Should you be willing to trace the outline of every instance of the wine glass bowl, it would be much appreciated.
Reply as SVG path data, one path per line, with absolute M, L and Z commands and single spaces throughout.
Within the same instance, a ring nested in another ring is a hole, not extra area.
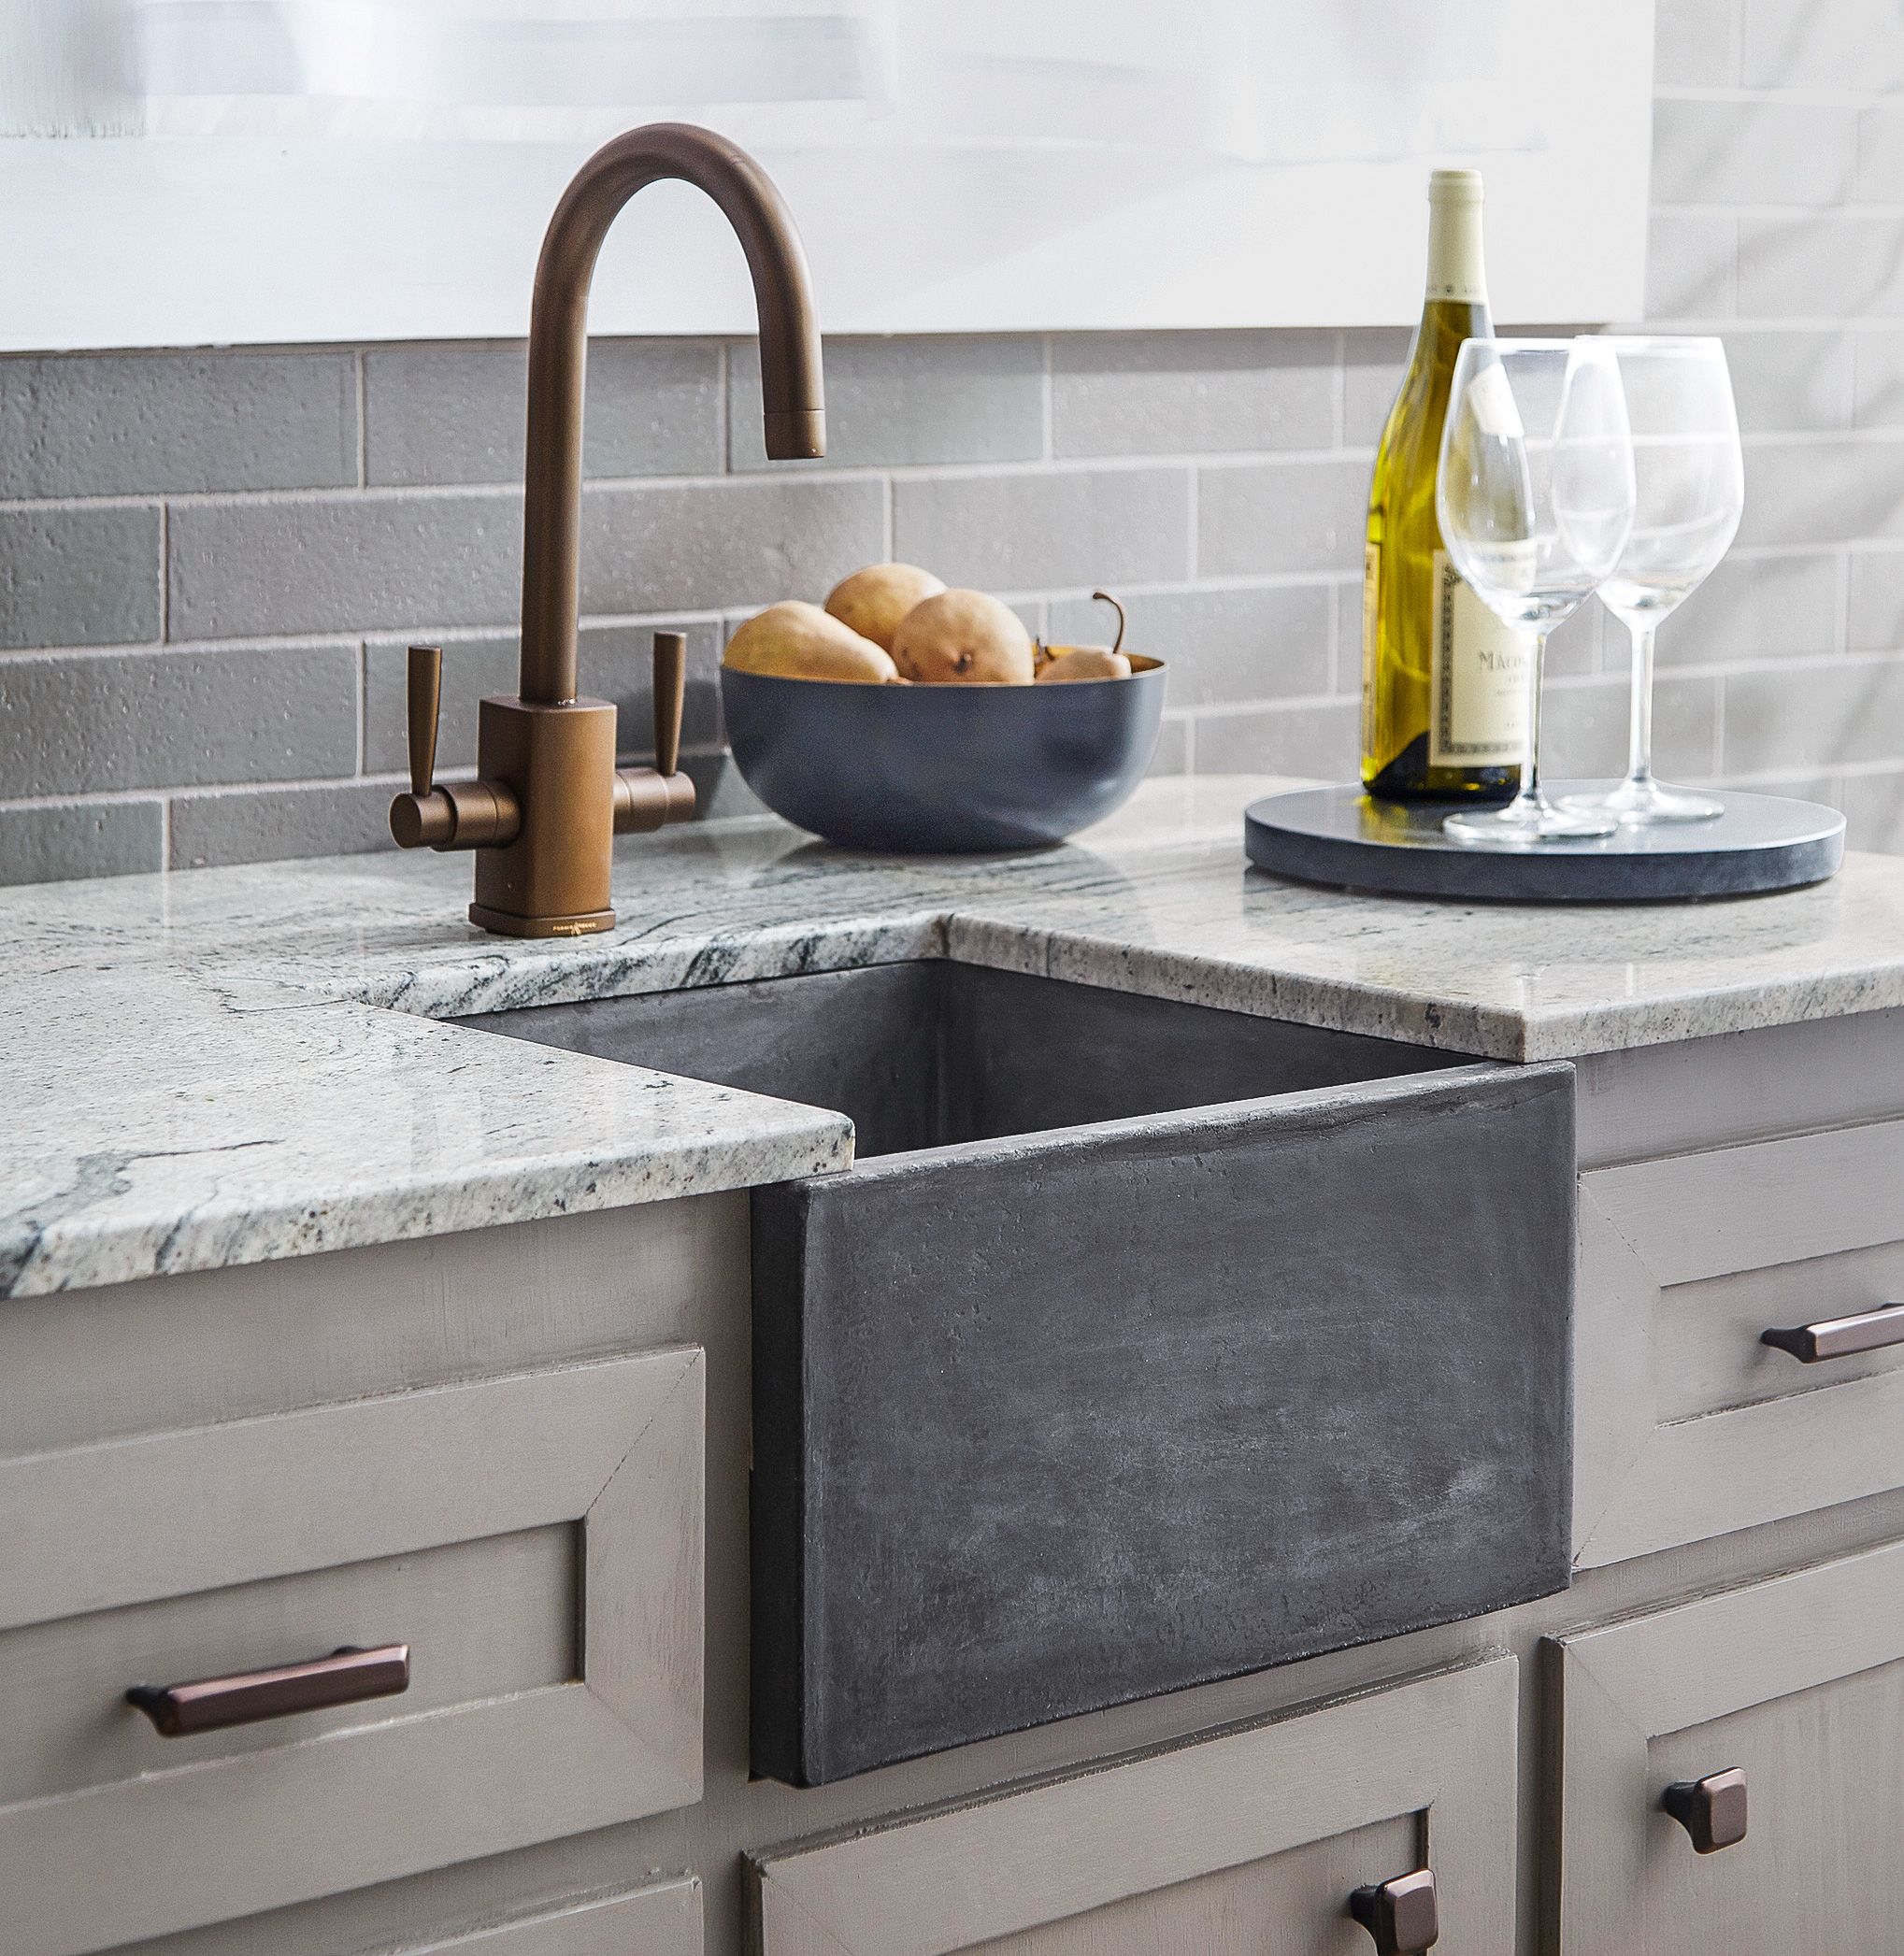
M 1626 778 L 1611 792 L 1569 800 L 1568 807 L 1613 816 L 1624 822 L 1706 820 L 1723 813 L 1723 801 L 1657 783 L 1651 769 L 1653 632 L 1715 568 L 1736 535 L 1743 509 L 1743 468 L 1736 409 L 1722 341 L 1711 337 L 1607 336 L 1598 341 L 1617 364 L 1632 432 L 1636 489 L 1635 517 L 1625 547 L 1597 589 L 1601 602 L 1627 628 L 1634 651 Z
M 1540 670 L 1547 635 L 1609 577 L 1626 547 L 1635 504 L 1633 454 L 1619 371 L 1596 340 L 1471 339 L 1464 343 L 1455 364 L 1436 487 L 1439 521 L 1450 558 L 1483 603 L 1518 635 L 1518 669 L 1502 678 L 1523 688 L 1526 709 L 1526 754 L 1518 795 L 1502 809 L 1451 814 L 1443 827 L 1456 840 L 1480 846 L 1515 848 L 1610 835 L 1618 823 L 1614 815 L 1560 807 L 1546 796 L 1538 780 Z

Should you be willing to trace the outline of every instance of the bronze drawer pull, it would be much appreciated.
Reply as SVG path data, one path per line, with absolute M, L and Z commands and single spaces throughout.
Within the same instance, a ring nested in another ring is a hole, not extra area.
M 1888 1305 L 1870 1311 L 1801 1326 L 1768 1329 L 1761 1334 L 1761 1343 L 1785 1351 L 1806 1364 L 1904 1344 L 1904 1305 Z
M 326 1657 L 271 1669 L 160 1687 L 136 1686 L 125 1692 L 126 1701 L 147 1715 L 159 1734 L 167 1736 L 184 1735 L 346 1705 L 406 1692 L 409 1681 L 409 1646 L 399 1643 L 370 1649 L 345 1647 Z
M 1734 1768 L 1707 1776 L 1696 1781 L 1673 1782 L 1664 1790 L 1660 1806 L 1685 1829 L 1696 1852 L 1702 1855 L 1717 1852 L 1744 1839 L 1747 1832 L 1747 1787 L 1743 1771 Z
M 1418 1956 L 1433 1948 L 1439 1937 L 1438 1894 L 1433 1871 L 1424 1868 L 1379 1883 L 1354 1889 L 1348 1901 L 1353 1918 L 1370 1934 L 1380 1956 Z

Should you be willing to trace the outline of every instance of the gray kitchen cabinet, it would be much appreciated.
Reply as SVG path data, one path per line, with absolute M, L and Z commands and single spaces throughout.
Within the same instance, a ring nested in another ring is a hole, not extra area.
M 1904 1344 L 1809 1364 L 1760 1341 L 1763 1330 L 1813 1324 L 1904 1301 L 1904 1121 L 1885 1120 L 1596 1168 L 1581 1178 L 1574 1532 L 1576 1566 L 1594 1567 L 1904 1486 Z
M 1371 1942 L 1348 1911 L 1353 1891 L 1427 1867 L 1436 1877 L 1442 1948 L 1467 1956 L 1510 1956 L 1514 1936 L 1516 1660 L 1499 1656 L 1295 1713 L 994 1793 L 924 1815 L 754 1856 L 750 1863 L 752 1956 L 940 1956 L 983 1950 L 994 1956 L 1150 1956 L 1166 1948 L 1211 1956 L 1367 1956 Z
M 1896 1956 L 1904 1939 L 1904 1544 L 1894 1544 L 1552 1640 L 1553 1685 L 1557 1694 L 1558 1803 L 1550 1851 L 1548 1948 L 1553 1956 L 1673 1956 L 1693 1949 L 1785 1956 Z M 1745 1778 L 1747 1832 L 1737 1843 L 1698 1853 L 1689 1832 L 1661 1806 L 1668 1788 L 1738 1770 Z
M 70 1956 L 693 1803 L 701 1794 L 703 1356 L 677 1348 L 0 1459 L 0 1868 L 34 1872 L 7 1885 L 4 1949 Z M 364 1645 L 408 1644 L 413 1679 L 406 1694 L 181 1736 L 163 1736 L 124 1699 L 128 1687 L 228 1678 Z

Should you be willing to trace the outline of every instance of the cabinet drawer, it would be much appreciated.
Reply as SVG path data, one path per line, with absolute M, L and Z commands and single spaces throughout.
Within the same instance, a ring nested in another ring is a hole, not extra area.
M 1904 1727 L 1904 1545 L 1894 1545 L 1556 1640 L 1562 1745 L 1552 1908 L 1544 1948 L 1568 1956 L 1680 1956 L 1689 1950 L 1819 1952 L 1819 1956 L 1894 1956 L 1904 1945 L 1904 1776 L 1898 1772 L 1897 1734 Z M 1669 1789 L 1736 1772 L 1743 1775 L 1745 1837 L 1704 1853 L 1662 1805 Z
M 983 1797 L 917 1818 L 758 1855 L 749 1865 L 754 1956 L 940 1956 L 981 1949 L 990 1956 L 1148 1956 L 1159 1950 L 1251 1956 L 1274 1949 L 1311 1956 L 1368 1956 L 1370 1940 L 1350 1915 L 1351 1892 L 1429 1867 L 1435 1877 L 1441 1948 L 1467 1956 L 1509 1956 L 1514 1946 L 1516 1663 L 1504 1656 Z
M 591 1899 L 466 1934 L 405 1947 L 399 1956 L 703 1956 L 701 1889 L 698 1879 L 686 1875 L 626 1893 Z
M 9 1947 L 63 1956 L 272 1907 L 694 1802 L 701 1787 L 703 1363 L 698 1349 L 679 1349 L 0 1462 L 0 1865 L 36 1870 L 31 1887 L 8 1894 Z M 409 1646 L 410 1683 L 401 1694 L 166 1737 L 124 1698 L 128 1688 L 225 1678 L 308 1661 L 346 1647 Z
M 1904 1485 L 1904 1344 L 1808 1364 L 1761 1341 L 1761 1332 L 1809 1325 L 1904 1302 L 1904 1122 L 1876 1122 L 1595 1171 L 1582 1177 L 1574 1521 L 1576 1565 L 1596 1566 Z

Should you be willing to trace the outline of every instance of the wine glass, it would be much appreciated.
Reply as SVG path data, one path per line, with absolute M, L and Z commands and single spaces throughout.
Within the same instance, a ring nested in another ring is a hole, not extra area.
M 1662 785 L 1653 778 L 1651 748 L 1654 634 L 1659 622 L 1701 583 L 1723 557 L 1737 532 L 1743 507 L 1743 467 L 1735 405 L 1723 343 L 1709 337 L 1606 336 L 1598 343 L 1611 350 L 1620 372 L 1633 436 L 1637 501 L 1633 530 L 1618 563 L 1597 589 L 1601 602 L 1628 630 L 1632 647 L 1629 756 L 1626 778 L 1611 792 L 1568 798 L 1567 805 L 1639 824 L 1711 819 L 1725 812 L 1722 800 Z
M 1517 634 L 1525 670 L 1527 742 L 1518 795 L 1501 809 L 1453 813 L 1442 824 L 1450 838 L 1480 847 L 1519 848 L 1604 835 L 1618 826 L 1613 814 L 1562 808 L 1547 797 L 1538 778 L 1541 673 L 1547 637 L 1608 577 L 1625 546 L 1635 508 L 1634 461 L 1618 366 L 1600 340 L 1476 339 L 1464 342 L 1454 366 L 1438 474 L 1437 508 L 1443 542 L 1456 568 L 1490 609 Z

